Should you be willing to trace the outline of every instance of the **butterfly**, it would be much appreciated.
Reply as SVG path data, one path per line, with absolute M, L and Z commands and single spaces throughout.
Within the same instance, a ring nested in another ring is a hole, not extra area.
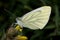
M 49 6 L 45 6 L 38 8 L 34 10 L 32 10 L 32 11 L 27 13 L 21 17 L 18 17 L 16 18 L 17 24 L 21 26 L 22 27 L 24 27 L 29 28 L 34 30 L 37 29 L 43 29 L 45 27 L 49 20 L 51 12 L 51 7 Z

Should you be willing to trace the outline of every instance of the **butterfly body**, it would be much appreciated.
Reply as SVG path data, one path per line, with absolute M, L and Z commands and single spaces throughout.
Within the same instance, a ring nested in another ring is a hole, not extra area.
M 37 29 L 43 29 L 48 22 L 51 12 L 51 7 L 49 6 L 44 6 L 39 8 L 38 8 L 28 13 L 23 16 L 16 19 L 17 20 L 17 24 L 19 24 L 21 26 L 29 28 L 34 30 Z

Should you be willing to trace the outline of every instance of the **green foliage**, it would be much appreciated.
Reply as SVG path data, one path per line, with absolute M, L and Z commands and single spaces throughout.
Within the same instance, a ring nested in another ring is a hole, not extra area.
M 60 11 L 59 13 L 60 9 L 60 4 L 59 6 L 60 2 L 59 0 L 0 0 L 0 39 L 4 33 L 5 31 L 6 33 L 6 30 L 10 27 L 12 23 L 16 23 L 15 22 L 16 17 L 20 17 L 26 13 L 30 11 L 39 7 L 47 5 L 52 7 L 52 9 L 50 19 L 48 23 L 45 27 L 44 29 L 40 30 L 33 30 L 25 28 L 24 27 L 23 34 L 26 35 L 29 39 L 30 40 L 54 40 L 59 39 L 60 40 L 59 36 L 60 38 L 60 17 L 59 19 L 60 15 Z

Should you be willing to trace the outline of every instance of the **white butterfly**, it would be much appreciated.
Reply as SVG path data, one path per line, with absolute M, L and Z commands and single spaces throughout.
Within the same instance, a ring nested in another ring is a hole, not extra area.
M 48 22 L 51 12 L 51 7 L 49 6 L 45 6 L 38 8 L 26 14 L 22 17 L 20 17 L 16 18 L 17 24 L 23 27 L 26 27 L 34 30 L 37 29 L 43 29 Z

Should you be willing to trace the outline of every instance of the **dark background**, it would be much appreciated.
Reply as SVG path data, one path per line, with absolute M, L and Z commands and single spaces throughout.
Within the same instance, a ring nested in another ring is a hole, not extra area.
M 50 19 L 48 23 L 45 27 L 45 28 L 41 30 L 37 29 L 39 30 L 33 30 L 26 28 L 23 29 L 23 34 L 27 36 L 29 40 L 60 40 L 60 17 L 59 19 L 60 15 L 60 0 L 0 0 L 0 39 L 2 36 L 11 25 L 13 23 L 17 20 L 15 20 L 16 17 L 20 17 L 24 15 L 26 13 L 32 11 L 32 10 L 42 6 L 51 6 L 52 8 Z

